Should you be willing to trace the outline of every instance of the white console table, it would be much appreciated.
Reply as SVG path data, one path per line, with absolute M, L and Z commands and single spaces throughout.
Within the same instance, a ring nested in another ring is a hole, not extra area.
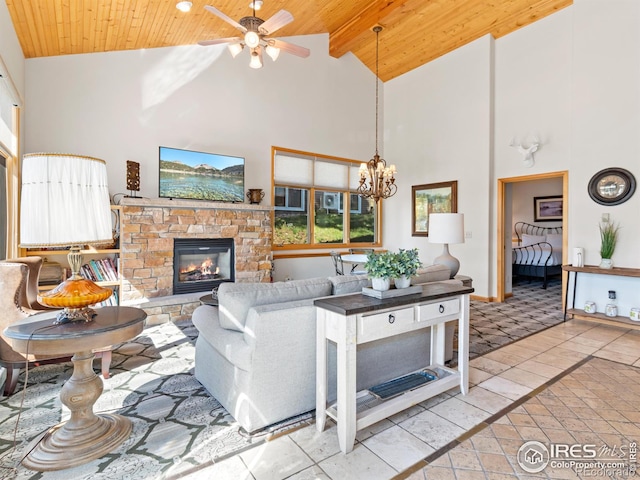
M 466 394 L 468 389 L 469 325 L 469 295 L 474 288 L 442 283 L 425 284 L 421 293 L 384 299 L 378 299 L 360 294 L 322 298 L 314 301 L 317 311 L 317 374 L 316 397 L 316 423 L 318 431 L 324 431 L 327 415 L 336 421 L 340 447 L 343 453 L 349 453 L 353 448 L 357 431 L 440 393 L 459 386 L 462 393 Z M 356 363 L 357 345 L 411 331 L 426 329 L 431 328 L 431 364 L 424 367 L 439 373 L 437 379 L 384 400 L 377 397 L 368 390 L 356 392 Z M 458 320 L 458 365 L 456 370 L 444 367 L 445 349 L 445 322 Z M 335 342 L 337 346 L 337 402 L 331 406 L 327 404 L 327 341 Z M 367 405 L 363 408 L 357 409 L 358 403 Z

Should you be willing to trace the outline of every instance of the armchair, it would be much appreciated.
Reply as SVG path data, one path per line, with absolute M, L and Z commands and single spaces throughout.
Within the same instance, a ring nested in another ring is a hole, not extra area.
M 0 311 L 4 313 L 0 318 L 0 366 L 5 367 L 7 372 L 4 388 L 4 395 L 9 396 L 14 393 L 18 380 L 20 370 L 28 362 L 30 367 L 50 363 L 57 363 L 70 361 L 71 355 L 64 357 L 38 356 L 30 355 L 26 356 L 13 350 L 10 341 L 2 333 L 7 326 L 14 322 L 51 309 L 37 303 L 38 280 L 43 258 L 35 256 L 0 261 Z M 108 378 L 111 358 L 111 349 L 96 352 L 96 357 L 101 357 L 103 378 Z
M 4 329 L 11 323 L 28 317 L 38 312 L 20 304 L 26 297 L 25 291 L 29 277 L 30 267 L 22 263 L 13 263 L 6 261 L 0 263 L 0 311 L 4 312 L 0 319 L 0 366 L 6 367 L 7 373 L 4 389 L 4 394 L 8 396 L 14 393 L 17 383 L 20 369 L 24 367 L 27 360 L 31 367 L 46 363 L 53 363 L 68 361 L 70 357 L 62 358 L 46 356 L 36 356 L 32 355 L 26 356 L 13 350 L 10 341 L 3 334 Z

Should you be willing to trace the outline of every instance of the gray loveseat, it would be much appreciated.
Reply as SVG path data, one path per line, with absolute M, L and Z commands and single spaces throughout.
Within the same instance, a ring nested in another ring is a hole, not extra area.
M 315 409 L 316 314 L 313 300 L 320 297 L 360 292 L 369 282 L 365 275 L 317 278 L 269 284 L 223 283 L 218 290 L 219 307 L 199 306 L 193 313 L 193 323 L 199 332 L 196 343 L 195 364 L 195 377 L 247 431 L 251 432 L 296 415 Z M 358 346 L 358 389 L 363 389 L 416 370 L 429 364 L 430 334 L 409 333 L 402 335 Z M 421 270 L 413 280 L 414 284 L 449 280 L 449 269 L 434 265 Z M 329 350 L 329 398 L 335 398 L 335 348 Z M 449 349 L 452 344 L 453 328 L 447 334 Z

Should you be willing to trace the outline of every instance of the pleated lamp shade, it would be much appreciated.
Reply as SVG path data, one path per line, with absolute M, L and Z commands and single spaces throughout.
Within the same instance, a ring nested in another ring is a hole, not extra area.
M 112 241 L 112 225 L 106 167 L 106 163 L 102 160 L 90 157 L 64 154 L 36 153 L 23 155 L 20 221 L 20 246 L 24 248 L 104 244 Z
M 98 245 L 112 242 L 112 225 L 107 178 L 106 163 L 102 160 L 90 157 L 66 154 L 37 153 L 24 155 L 22 165 L 22 176 L 20 222 L 20 246 L 24 248 L 69 247 L 68 259 L 72 276 L 52 290 L 38 294 L 38 301 L 47 306 L 65 309 L 58 314 L 55 323 L 65 323 L 69 321 L 90 321 L 97 313 L 88 306 L 104 301 L 111 296 L 113 290 L 96 285 L 93 281 L 82 278 L 79 272 L 82 264 L 81 249 L 88 245 Z

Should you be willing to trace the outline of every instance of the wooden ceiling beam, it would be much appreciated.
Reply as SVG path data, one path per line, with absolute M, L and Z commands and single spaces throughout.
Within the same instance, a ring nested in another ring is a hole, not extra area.
M 413 0 L 376 0 L 357 15 L 350 19 L 333 32 L 330 32 L 329 49 L 329 54 L 335 58 L 339 58 L 349 51 L 353 49 L 354 45 L 361 41 L 364 34 L 369 32 L 372 28 L 395 10 L 412 1 Z

